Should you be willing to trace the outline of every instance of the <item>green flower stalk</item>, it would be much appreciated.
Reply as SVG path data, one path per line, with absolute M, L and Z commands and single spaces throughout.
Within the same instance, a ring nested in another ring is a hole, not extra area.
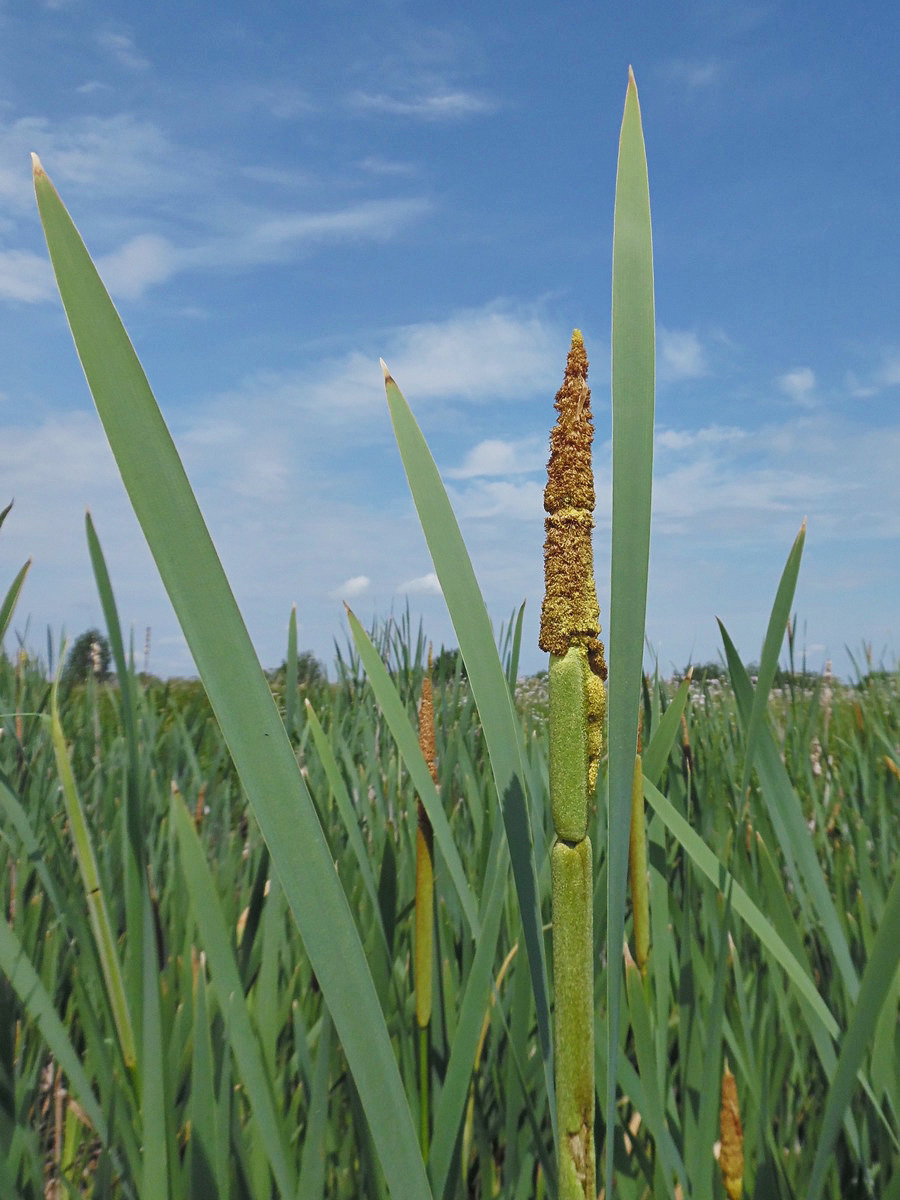
M 591 457 L 593 427 L 587 381 L 588 363 L 580 330 L 573 333 L 563 384 L 556 397 L 557 422 L 552 431 L 547 483 L 544 496 L 546 541 L 544 545 L 545 587 L 538 645 L 550 654 L 549 678 L 551 806 L 556 840 L 551 851 L 555 1007 L 554 1012 L 557 1114 L 559 1133 L 559 1200 L 595 1200 L 596 1176 L 593 1129 L 594 1099 L 592 848 L 587 829 L 589 799 L 596 783 L 606 706 L 604 649 L 599 639 L 599 610 L 594 582 L 591 537 L 595 499 Z

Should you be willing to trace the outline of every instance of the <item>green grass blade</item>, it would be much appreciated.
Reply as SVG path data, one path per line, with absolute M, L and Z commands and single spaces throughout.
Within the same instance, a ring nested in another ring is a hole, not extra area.
M 90 922 L 101 963 L 104 981 L 113 1014 L 123 1059 L 128 1068 L 134 1068 L 137 1061 L 136 1044 L 132 1017 L 128 1006 L 120 963 L 93 846 L 78 793 L 59 717 L 57 680 L 53 687 L 51 697 L 51 729 L 54 752 L 61 782 L 66 811 L 88 909 Z
M 820 919 L 851 1003 L 855 1003 L 859 989 L 859 982 L 844 932 L 806 823 L 801 802 L 791 783 L 775 742 L 768 728 L 764 724 L 759 726 L 756 766 L 765 803 L 801 903 L 808 891 Z M 747 730 L 752 709 L 753 689 L 748 675 L 726 630 L 720 620 L 719 624 L 742 727 Z
M 347 607 L 347 615 L 353 639 L 377 701 L 408 770 L 417 794 L 421 798 L 432 826 L 435 842 L 443 857 L 473 937 L 477 939 L 480 933 L 480 924 L 475 900 L 467 882 L 465 873 L 443 805 L 422 754 L 418 737 L 396 688 L 377 650 L 354 614 Z
M 267 683 L 175 447 L 128 336 L 71 219 L 40 165 L 35 163 L 35 190 L 53 267 L 78 353 L 124 484 L 182 628 L 243 785 L 271 854 L 354 1076 L 393 1195 L 418 1200 L 429 1192 L 410 1112 L 372 979 L 345 895 L 336 876 L 322 830 Z
M 259 1041 L 253 1031 L 228 931 L 205 856 L 188 810 L 180 798 L 173 797 L 171 811 L 182 857 L 183 875 L 206 954 L 213 986 L 222 1014 L 226 1016 L 231 1047 L 240 1072 L 240 1079 L 252 1107 L 261 1138 L 278 1187 L 283 1195 L 293 1195 L 296 1181 L 290 1169 L 277 1118 L 270 1080 L 266 1073 Z
M 125 806 L 125 836 L 123 841 L 126 923 L 129 935 L 126 941 L 124 966 L 126 990 L 135 1026 L 140 1027 L 143 1000 L 142 973 L 143 951 L 141 943 L 143 926 L 142 909 L 142 889 L 146 871 L 146 856 L 140 809 L 139 750 L 135 701 L 132 689 L 132 677 L 127 660 L 112 585 L 100 543 L 91 517 L 88 511 L 85 518 L 87 542 L 116 671 L 123 725 L 128 753 L 128 777 Z
M 312 734 L 313 743 L 319 756 L 341 817 L 365 887 L 370 897 L 377 922 L 387 949 L 387 942 L 380 913 L 377 887 L 366 848 L 360 831 L 358 818 L 330 742 L 308 697 L 305 702 L 307 721 Z
M 654 1140 L 662 1168 L 667 1194 L 674 1200 L 674 1181 L 676 1173 L 681 1183 L 683 1194 L 689 1194 L 684 1166 L 679 1157 L 672 1158 L 670 1154 L 670 1141 L 665 1137 L 666 1129 L 663 1100 L 659 1090 L 653 1037 L 651 1032 L 649 1015 L 639 970 L 629 954 L 625 969 L 626 979 L 626 990 L 640 1075 L 644 1090 L 645 1107 L 641 1112 Z
M 143 1154 L 141 1200 L 169 1200 L 169 1168 L 166 1112 L 170 1110 L 166 1093 L 166 1057 L 163 1036 L 159 986 L 159 972 L 149 891 L 145 884 L 143 892 L 143 1024 L 141 1078 L 142 1150 Z
M 669 705 L 655 729 L 642 755 L 642 775 L 656 785 L 661 777 L 679 729 L 689 692 L 690 678 L 685 678 L 681 683 L 675 696 Z
M 37 1027 L 54 1057 L 68 1078 L 70 1087 L 104 1145 L 108 1140 L 107 1123 L 67 1031 L 56 1012 L 51 998 L 28 958 L 23 947 L 4 919 L 0 919 L 0 968 L 21 1001 L 29 1018 Z
M 747 724 L 745 740 L 745 762 L 740 794 L 744 795 L 748 787 L 756 753 L 759 731 L 765 720 L 769 695 L 778 666 L 778 659 L 789 619 L 799 571 L 806 530 L 805 520 L 790 551 L 776 594 L 762 650 L 750 717 Z
M 534 995 L 546 1085 L 556 1140 L 553 1062 L 548 983 L 533 835 L 528 804 L 522 733 L 493 636 L 490 620 L 460 531 L 438 471 L 419 428 L 401 392 L 384 365 L 385 386 L 395 434 L 414 501 L 454 628 L 482 725 L 503 818 L 521 914 Z
M 289 621 L 288 640 L 285 675 L 285 694 L 284 698 L 285 708 L 285 726 L 290 737 L 294 731 L 296 712 L 298 668 L 297 631 L 297 618 L 296 605 L 292 605 Z
M 630 72 L 619 145 L 613 243 L 612 326 L 612 408 L 613 484 L 611 591 L 609 631 L 609 773 L 607 913 L 609 939 L 606 1112 L 614 1113 L 617 1066 L 622 963 L 619 948 L 623 944 L 631 798 L 642 669 L 649 553 L 655 380 L 654 288 L 648 173 L 638 97 L 634 74 Z M 613 1155 L 607 1154 L 605 1183 L 607 1196 L 613 1193 Z
M 822 1195 L 829 1162 L 845 1111 L 849 1105 L 881 1008 L 889 994 L 900 957 L 900 870 L 895 876 L 863 975 L 854 1012 L 842 1042 L 836 1070 L 828 1091 L 811 1178 L 807 1194 L 808 1200 L 817 1200 Z
M 739 884 L 733 878 L 726 868 L 666 798 L 645 778 L 643 796 L 663 821 L 698 869 L 722 892 L 732 885 L 732 909 L 741 917 L 787 974 L 797 991 L 809 1004 L 817 1019 L 832 1037 L 838 1037 L 838 1024 L 801 965 L 785 943 Z
M 477 1046 L 486 1008 L 490 1000 L 493 967 L 506 887 L 506 869 L 491 871 L 493 884 L 483 909 L 483 925 L 475 956 L 467 979 L 442 1090 L 435 1111 L 434 1126 L 428 1167 L 436 1198 L 448 1195 L 448 1176 L 469 1090 Z
M 29 559 L 19 571 L 7 592 L 0 610 L 0 644 L 5 635 L 14 612 L 28 571 L 33 560 Z
M 327 1147 L 326 1129 L 329 1095 L 329 1068 L 331 1037 L 331 1021 L 325 1012 L 321 1021 L 314 1077 L 308 1112 L 302 1156 L 300 1179 L 297 1195 L 298 1200 L 322 1200 L 325 1194 L 325 1171 Z

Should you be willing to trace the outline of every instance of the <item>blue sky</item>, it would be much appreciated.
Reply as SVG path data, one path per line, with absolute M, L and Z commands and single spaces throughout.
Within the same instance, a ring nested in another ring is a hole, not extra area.
M 657 433 L 648 633 L 663 670 L 719 655 L 718 615 L 747 660 L 757 658 L 782 564 L 805 516 L 809 527 L 796 607 L 810 666 L 851 671 L 844 646 L 895 663 L 900 629 L 900 329 L 897 322 L 900 112 L 895 72 L 900 21 L 895 4 L 684 3 L 671 5 L 312 3 L 106 5 L 90 0 L 0 1 L 0 502 L 16 501 L 0 536 L 0 570 L 9 580 L 28 555 L 34 559 L 14 626 L 41 653 L 48 628 L 74 636 L 101 618 L 83 530 L 89 507 L 106 554 L 124 627 L 133 630 L 142 663 L 145 627 L 152 627 L 151 670 L 192 674 L 192 663 L 126 499 L 78 365 L 49 269 L 33 198 L 29 151 L 36 151 L 75 219 L 121 312 L 177 442 L 264 666 L 282 661 L 290 606 L 297 603 L 301 644 L 330 664 L 347 600 L 364 622 L 409 608 L 436 644 L 455 642 L 393 442 L 378 360 L 383 355 L 418 417 L 448 487 L 495 624 L 527 598 L 523 670 L 544 665 L 535 642 L 542 590 L 542 489 L 553 403 L 573 327 L 582 328 L 591 364 L 598 494 L 594 559 L 603 625 L 608 613 L 610 469 L 609 343 L 611 239 L 617 142 L 629 62 L 637 75 L 649 161 L 658 319 Z

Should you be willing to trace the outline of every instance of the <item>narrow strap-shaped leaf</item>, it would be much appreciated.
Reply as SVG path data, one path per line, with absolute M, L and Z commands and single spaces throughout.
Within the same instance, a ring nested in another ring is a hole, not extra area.
M 320 1029 L 312 1091 L 310 1097 L 297 1196 L 297 1200 L 321 1200 L 325 1195 L 326 1130 L 329 1095 L 329 1068 L 332 1025 L 327 1013 L 323 1013 Z
M 122 1055 L 127 1067 L 133 1068 L 137 1061 L 136 1043 L 132 1016 L 128 1006 L 115 936 L 112 931 L 106 899 L 99 873 L 96 857 L 73 774 L 59 716 L 57 680 L 51 692 L 51 733 L 56 762 L 61 782 L 65 806 L 93 934 L 102 967 L 103 978 L 114 1018 Z
M 614 221 L 612 280 L 612 428 L 613 484 L 611 586 L 609 633 L 609 777 L 607 910 L 608 932 L 607 1113 L 614 1114 L 615 1108 L 622 961 L 619 949 L 623 942 L 632 784 L 641 682 L 649 556 L 655 378 L 654 286 L 648 172 L 638 95 L 633 73 L 630 69 L 619 144 Z M 613 1192 L 613 1154 L 606 1154 L 606 1195 Z
M 176 613 L 250 803 L 265 838 L 358 1087 L 393 1197 L 417 1200 L 428 1195 L 428 1185 L 409 1108 L 366 959 L 319 822 L 270 691 L 176 449 L 124 327 L 64 206 L 36 159 L 35 190 L 53 267 L 78 353 L 126 489 Z
M 28 571 L 33 560 L 29 559 L 20 569 L 7 592 L 0 610 L 0 643 L 5 635 L 14 612 Z
M 818 1144 L 806 1200 L 817 1200 L 823 1193 L 826 1173 L 844 1113 L 850 1102 L 879 1013 L 890 991 L 900 957 L 900 871 L 896 871 L 871 952 L 864 971 L 854 1012 L 842 1042 L 836 1070 L 829 1087 L 824 1113 L 818 1135 Z
M 443 805 L 421 751 L 417 732 L 413 727 L 402 701 L 378 652 L 352 611 L 348 607 L 347 614 L 352 636 L 376 698 L 431 823 L 435 841 L 444 859 L 473 937 L 479 937 L 480 923 L 475 900 L 467 882 L 464 870 Z
M 688 696 L 691 681 L 689 677 L 682 680 L 676 693 L 659 722 L 654 729 L 652 736 L 642 755 L 642 775 L 656 785 L 659 781 L 675 741 Z
M 0 919 L 0 968 L 21 1001 L 29 1018 L 35 1023 L 55 1059 L 68 1078 L 70 1087 L 104 1145 L 107 1143 L 108 1135 L 106 1120 L 66 1029 L 58 1017 L 51 998 L 31 963 L 24 948 L 4 919 Z
M 222 1013 L 226 1016 L 231 1047 L 277 1186 L 283 1195 L 293 1195 L 296 1182 L 289 1165 L 273 1099 L 271 1082 L 266 1073 L 259 1041 L 253 1030 L 227 928 L 206 859 L 189 812 L 180 796 L 173 796 L 171 812 L 182 858 L 183 874 L 195 919 L 206 954 L 213 986 Z
M 790 614 L 797 581 L 805 536 L 806 527 L 805 520 L 790 551 L 775 597 L 763 645 L 751 711 L 745 734 L 745 761 L 740 794 L 744 795 L 748 787 L 756 753 L 759 730 L 765 719 L 769 694 L 778 666 L 778 659 Z
M 385 386 L 395 434 L 414 502 L 456 634 L 481 722 L 503 818 L 522 919 L 524 936 L 534 993 L 545 1080 L 556 1140 L 555 1096 L 548 984 L 533 831 L 529 814 L 522 733 L 494 639 L 489 616 L 457 522 L 438 471 L 423 436 L 399 388 L 384 366 Z
M 732 907 L 766 947 L 784 970 L 800 995 L 808 1002 L 817 1019 L 832 1037 L 838 1037 L 838 1024 L 803 968 L 785 943 L 739 884 L 733 878 L 726 868 L 666 798 L 645 778 L 644 783 L 644 797 L 673 834 L 698 869 L 721 891 L 732 885 Z
M 855 1004 L 859 989 L 859 981 L 839 917 L 815 850 L 799 797 L 794 789 L 770 731 L 763 723 L 759 727 L 755 760 L 763 797 L 796 889 L 802 899 L 808 893 L 821 921 L 849 998 Z M 753 689 L 749 677 L 726 630 L 720 620 L 719 624 L 742 727 L 747 730 L 752 710 Z

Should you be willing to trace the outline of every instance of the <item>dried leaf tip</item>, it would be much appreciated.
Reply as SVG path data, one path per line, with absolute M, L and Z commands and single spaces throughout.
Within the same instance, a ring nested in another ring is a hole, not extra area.
M 40 160 L 38 156 L 35 152 L 31 152 L 31 156 L 34 178 L 45 174 L 45 173 Z
M 383 371 L 385 385 L 392 384 L 396 385 L 384 360 L 380 358 L 380 364 Z

